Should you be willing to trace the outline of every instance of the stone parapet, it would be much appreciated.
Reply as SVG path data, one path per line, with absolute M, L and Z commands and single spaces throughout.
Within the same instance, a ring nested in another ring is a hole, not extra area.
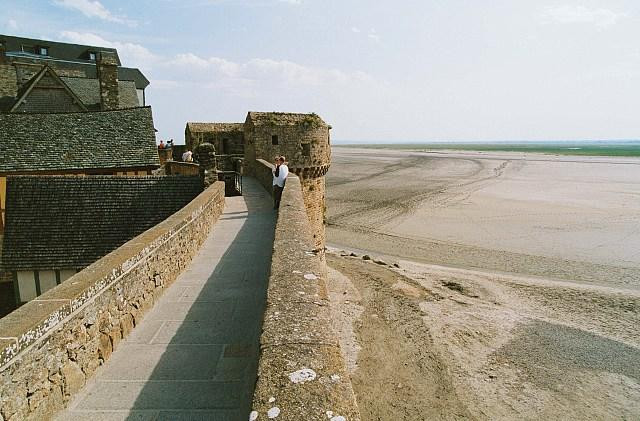
M 254 167 L 254 176 L 265 189 L 271 194 L 273 194 L 273 177 L 272 170 L 274 169 L 274 165 L 264 160 L 260 159 L 256 159 L 254 165 L 251 166 Z
M 195 163 L 176 161 L 167 161 L 165 164 L 165 170 L 167 175 L 177 175 L 192 176 L 196 176 L 200 175 L 200 170 L 199 165 Z
M 215 183 L 186 206 L 159 224 L 141 234 L 56 287 L 18 309 L 0 320 L 0 420 L 47 420 L 67 405 L 73 395 L 79 391 L 99 366 L 105 362 L 123 338 L 127 336 L 168 287 L 187 266 L 198 251 L 224 207 L 224 183 Z
M 317 252 L 303 196 L 303 187 L 299 178 L 292 174 L 288 179 L 283 195 L 276 228 L 267 301 L 261 340 L 261 352 L 256 389 L 254 394 L 252 420 L 267 420 L 278 414 L 276 419 L 292 421 L 307 420 L 358 421 L 360 417 L 352 386 L 340 350 L 338 338 L 331 326 L 331 318 L 326 288 L 325 267 L 321 254 Z M 271 165 L 261 159 L 256 167 L 257 176 L 261 183 L 271 190 Z
M 312 236 L 314 240 L 314 249 L 321 252 L 323 255 L 325 244 L 325 191 L 325 180 L 324 176 L 329 168 L 329 164 L 324 166 L 303 168 L 290 168 L 290 175 L 296 174 L 300 181 L 302 194 L 307 214 L 307 218 Z M 268 191 L 272 192 L 272 175 L 271 171 L 274 165 L 262 159 L 256 159 L 253 165 L 254 169 L 253 174 Z M 285 191 L 289 188 L 289 183 L 287 180 Z

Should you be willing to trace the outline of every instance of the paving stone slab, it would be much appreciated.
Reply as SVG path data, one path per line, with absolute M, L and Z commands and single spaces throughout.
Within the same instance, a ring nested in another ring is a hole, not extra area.
M 241 382 L 187 381 L 100 381 L 93 385 L 92 389 L 78 405 L 75 409 L 115 410 L 122 409 L 186 410 L 201 409 L 237 408 L 241 403 L 239 398 L 247 387 Z
M 127 338 L 122 341 L 105 365 L 58 419 L 77 421 L 125 420 L 130 421 L 163 420 L 247 420 L 257 374 L 260 335 L 265 304 L 275 221 L 270 198 L 254 180 L 248 179 L 244 185 L 247 196 L 227 198 L 224 213 L 189 266 L 168 289 Z

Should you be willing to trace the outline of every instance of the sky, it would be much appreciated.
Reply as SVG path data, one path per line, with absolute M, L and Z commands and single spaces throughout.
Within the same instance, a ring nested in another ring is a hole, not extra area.
M 183 142 L 186 121 L 243 122 L 248 111 L 316 112 L 333 126 L 332 139 L 339 141 L 452 141 L 640 139 L 640 3 L 636 0 L 393 0 L 1 0 L 0 33 L 21 36 L 117 48 L 124 66 L 140 68 L 152 83 L 147 89 L 147 101 L 152 107 L 159 138 Z

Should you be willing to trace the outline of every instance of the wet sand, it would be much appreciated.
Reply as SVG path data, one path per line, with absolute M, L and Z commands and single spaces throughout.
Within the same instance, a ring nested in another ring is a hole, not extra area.
M 435 264 L 571 280 L 640 289 L 640 159 L 624 158 L 548 156 L 539 154 L 452 152 L 425 153 L 402 151 L 334 148 L 331 169 L 327 177 L 327 232 L 329 244 L 343 245 Z
M 552 157 L 538 155 L 455 153 L 429 154 L 389 151 L 335 149 L 328 185 L 328 242 L 338 246 L 328 257 L 330 294 L 335 321 L 364 420 L 474 419 L 640 419 L 640 269 L 640 161 L 631 159 Z M 364 251 L 384 261 L 378 264 L 360 257 Z

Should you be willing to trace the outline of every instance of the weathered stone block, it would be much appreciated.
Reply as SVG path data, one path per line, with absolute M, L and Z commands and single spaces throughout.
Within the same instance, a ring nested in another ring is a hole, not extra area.
M 133 317 L 129 314 L 125 314 L 122 318 L 120 323 L 120 327 L 122 332 L 122 337 L 127 337 L 130 333 L 132 330 L 134 326 L 133 321 Z
M 22 384 L 8 383 L 0 390 L 0 397 L 1 413 L 5 418 L 10 420 L 14 417 L 14 419 L 22 419 L 28 412 L 27 388 Z
M 112 346 L 112 350 L 118 349 L 117 348 L 122 339 L 122 334 L 120 329 L 120 325 L 117 326 L 112 328 L 111 332 L 110 332 L 109 336 Z
M 100 336 L 98 349 L 99 357 L 104 361 L 108 360 L 112 352 L 112 345 L 110 336 L 104 333 L 103 332 Z
M 48 378 L 48 370 L 43 366 L 34 366 L 27 380 L 27 390 L 29 394 L 33 394 L 37 391 L 47 388 L 49 383 Z
M 79 365 L 72 361 L 69 361 L 63 366 L 61 371 L 65 382 L 65 395 L 72 395 L 76 393 L 84 386 L 85 382 L 85 376 Z

